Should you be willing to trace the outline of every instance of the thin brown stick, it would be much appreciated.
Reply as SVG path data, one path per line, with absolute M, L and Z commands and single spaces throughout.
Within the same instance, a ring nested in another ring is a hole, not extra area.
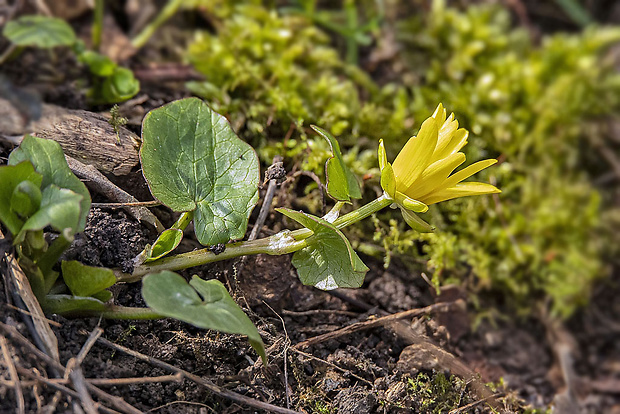
M 12 339 L 18 342 L 29 350 L 29 352 L 33 354 L 45 362 L 52 367 L 61 372 L 65 371 L 65 367 L 58 362 L 41 351 L 37 348 L 13 327 L 0 322 L 0 330 L 4 332 Z M 88 384 L 87 387 L 89 391 L 97 395 L 100 399 L 105 400 L 114 405 L 114 407 L 126 413 L 142 413 L 139 410 L 127 403 L 121 398 L 115 397 L 104 392 L 92 384 Z M 77 393 L 68 395 L 71 395 L 77 398 Z
M 98 208 L 113 208 L 136 207 L 153 207 L 160 206 L 161 202 L 154 200 L 150 201 L 123 203 L 92 203 L 91 206 Z
M 251 407 L 283 414 L 299 414 L 299 412 L 290 410 L 257 400 L 222 388 L 210 381 L 167 363 L 160 360 L 111 342 L 104 338 L 99 338 L 98 342 L 107 347 L 114 349 L 161 368 L 176 373 L 180 373 L 184 377 L 204 387 L 216 395 Z
M 32 318 L 39 318 L 44 320 L 51 325 L 55 326 L 56 327 L 60 327 L 63 325 L 62 324 L 47 318 L 42 318 L 39 316 L 32 313 L 25 309 L 22 309 L 11 304 L 6 304 L 8 307 L 18 312 L 22 313 L 31 317 Z
M 79 396 L 77 392 L 61 384 L 57 383 L 34 372 L 21 367 L 17 367 L 18 372 L 22 375 L 26 376 L 57 390 L 74 398 L 79 399 Z M 100 405 L 96 408 L 101 412 L 111 414 L 119 414 L 119 412 L 108 408 L 104 406 Z
M 2 351 L 3 356 L 6 362 L 9 373 L 10 378 L 15 383 L 14 388 L 17 405 L 17 413 L 21 414 L 25 414 L 25 403 L 19 377 L 6 338 L 2 335 L 0 338 L 0 347 Z
M 76 357 L 77 364 L 81 365 L 86 356 L 103 332 L 103 329 L 97 326 L 91 333 Z
M 360 316 L 360 314 L 356 312 L 346 311 L 341 310 L 321 309 L 316 309 L 304 311 L 292 311 L 284 309 L 282 311 L 283 315 L 299 317 L 312 316 L 323 314 L 332 314 L 348 316 L 355 317 Z
M 456 302 L 447 302 L 434 304 L 423 308 L 409 310 L 362 322 L 358 322 L 337 330 L 313 337 L 294 345 L 294 349 L 299 349 L 322 342 L 333 339 L 359 331 L 381 326 L 395 322 L 401 319 L 410 318 L 434 312 L 443 312 L 454 306 Z
M 80 398 L 81 404 L 87 414 L 96 414 L 97 409 L 93 400 L 89 393 L 87 385 L 82 371 L 76 359 L 72 358 L 67 365 L 67 369 L 69 370 L 69 377 Z
M 182 382 L 183 376 L 178 373 L 173 375 L 167 375 L 151 377 L 107 378 L 86 378 L 86 381 L 91 384 L 97 386 L 117 386 L 154 383 L 171 382 Z M 49 381 L 58 384 L 65 385 L 70 383 L 70 379 L 59 378 L 49 379 Z M 8 387 L 14 387 L 15 382 L 8 380 L 0 380 L 0 385 Z M 37 381 L 21 381 L 22 386 L 27 387 L 33 386 L 37 384 Z
M 504 394 L 502 393 L 495 393 L 497 394 L 493 394 L 461 407 L 452 410 L 447 414 L 459 414 L 464 412 L 474 407 L 491 399 L 494 399 L 502 396 Z

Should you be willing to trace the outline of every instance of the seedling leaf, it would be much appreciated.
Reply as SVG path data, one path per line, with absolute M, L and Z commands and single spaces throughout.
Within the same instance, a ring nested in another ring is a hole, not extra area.
M 211 110 L 207 105 L 197 98 L 189 98 L 174 102 L 152 111 L 146 116 L 143 125 L 141 156 L 143 173 L 155 198 L 176 211 L 195 211 L 194 225 L 197 238 L 203 245 L 213 245 L 244 237 L 249 216 L 258 198 L 259 168 L 258 159 L 252 147 L 238 138 L 225 118 Z
M 21 162 L 16 165 L 0 167 L 0 219 L 6 226 L 13 236 L 17 235 L 25 222 L 20 216 L 19 211 L 12 209 L 12 201 L 15 189 L 24 181 L 30 181 L 36 186 L 40 186 L 42 181 L 42 176 L 36 172 L 31 162 Z
M 73 173 L 69 167 L 64 156 L 62 149 L 58 143 L 52 140 L 43 139 L 27 135 L 23 140 L 19 147 L 12 152 L 9 157 L 9 165 L 15 165 L 27 160 L 33 164 L 37 172 L 43 176 L 41 188 L 45 190 L 49 185 L 53 184 L 62 189 L 67 189 L 81 196 L 79 207 L 75 214 L 77 225 L 72 225 L 73 234 L 82 231 L 85 227 L 86 221 L 89 211 L 91 202 L 90 195 L 86 187 Z
M 346 165 L 343 159 L 338 142 L 329 132 L 319 127 L 312 125 L 312 129 L 327 140 L 330 146 L 333 155 L 326 163 L 325 168 L 327 180 L 327 193 L 333 198 L 338 201 L 343 201 L 350 202 L 351 198 L 358 199 L 362 196 L 358 180 L 354 174 L 349 169 Z
M 301 212 L 281 208 L 276 210 L 314 232 L 308 239 L 309 246 L 294 253 L 292 263 L 295 267 L 303 284 L 313 286 L 325 290 L 332 290 L 340 287 L 351 288 L 357 288 L 361 286 L 368 268 L 361 260 L 353 249 L 346 236 L 332 224 L 323 219 Z
M 38 15 L 26 15 L 7 23 L 2 34 L 13 43 L 19 46 L 32 46 L 42 48 L 51 48 L 59 46 L 72 46 L 76 41 L 76 36 L 71 26 L 62 19 Z
M 65 237 L 70 237 L 75 234 L 79 224 L 80 208 L 80 203 L 84 197 L 70 190 L 58 187 L 52 184 L 45 189 L 42 194 L 41 204 L 39 210 L 26 221 L 22 227 L 20 232 L 15 239 L 18 244 L 24 240 L 26 231 L 35 231 L 42 230 L 49 225 L 56 230 L 63 233 Z
M 63 280 L 73 295 L 86 297 L 94 295 L 115 284 L 116 278 L 112 270 L 107 268 L 87 266 L 77 261 L 63 261 L 61 265 Z
M 163 271 L 159 273 L 147 275 L 143 280 L 142 295 L 148 306 L 157 313 L 183 321 L 204 329 L 211 329 L 227 333 L 247 335 L 250 343 L 266 364 L 266 356 L 263 342 L 256 328 L 248 317 L 230 296 L 223 284 L 216 280 L 205 281 L 194 275 L 189 285 L 182 276 L 169 271 Z
M 149 262 L 165 256 L 176 248 L 180 243 L 183 237 L 183 230 L 172 228 L 162 232 L 153 244 L 148 250 L 145 262 Z

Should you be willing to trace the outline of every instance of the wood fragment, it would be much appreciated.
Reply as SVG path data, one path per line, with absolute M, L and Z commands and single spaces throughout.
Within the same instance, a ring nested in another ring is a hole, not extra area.
M 24 116 L 8 100 L 0 98 L 0 134 L 7 137 L 31 134 L 41 138 L 51 139 L 59 143 L 63 149 L 64 153 L 105 173 L 111 173 L 115 175 L 127 175 L 139 162 L 139 152 L 140 140 L 138 136 L 122 126 L 115 129 L 103 115 L 87 111 L 67 109 L 53 105 L 43 104 L 41 117 L 24 125 Z M 21 136 L 9 141 L 15 145 L 19 144 Z

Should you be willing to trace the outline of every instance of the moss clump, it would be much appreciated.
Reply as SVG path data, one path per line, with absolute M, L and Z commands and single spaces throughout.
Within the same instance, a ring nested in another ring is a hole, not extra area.
M 253 1 L 225 1 L 227 13 L 217 14 L 216 33 L 199 33 L 189 50 L 189 59 L 208 81 L 190 84 L 192 89 L 230 119 L 237 130 L 257 146 L 263 160 L 269 162 L 276 153 L 303 162 L 301 167 L 321 174 L 329 150 L 325 141 L 306 136 L 306 128 L 313 123 L 330 130 L 350 152 L 344 156 L 354 170 L 368 177 L 366 188 L 370 193 L 378 186 L 375 151 L 378 139 L 384 138 L 391 159 L 440 101 L 471 131 L 467 159 L 472 163 L 482 158 L 499 157 L 504 163 L 478 175 L 477 181 L 489 180 L 504 191 L 500 196 L 456 200 L 431 207 L 429 220 L 439 229 L 431 235 L 421 235 L 405 228 L 401 221 L 390 222 L 388 213 L 376 226 L 377 234 L 390 234 L 379 249 L 409 255 L 427 263 L 438 285 L 469 278 L 469 286 L 501 292 L 506 302 L 524 314 L 547 302 L 555 314 L 566 317 L 588 300 L 592 283 L 607 273 L 604 264 L 605 246 L 612 245 L 601 235 L 601 216 L 611 216 L 602 195 L 589 184 L 602 168 L 593 148 L 603 139 L 602 120 L 620 110 L 620 77 L 603 55 L 607 46 L 620 38 L 619 30 L 591 28 L 578 35 L 560 34 L 543 38 L 540 44 L 533 42 L 525 31 L 512 28 L 508 12 L 497 5 L 472 6 L 462 11 L 447 7 L 442 0 L 435 1 L 429 13 L 417 13 L 413 20 L 391 22 L 400 50 L 389 70 L 398 72 L 399 82 L 380 86 L 357 67 L 345 63 L 324 32 L 308 17 L 284 14 Z M 369 252 L 377 251 L 366 230 L 353 234 L 359 246 Z

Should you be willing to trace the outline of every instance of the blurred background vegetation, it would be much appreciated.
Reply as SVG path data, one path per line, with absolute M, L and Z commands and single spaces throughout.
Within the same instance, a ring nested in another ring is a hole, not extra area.
M 514 311 L 526 315 L 545 309 L 560 317 L 569 317 L 577 308 L 588 303 L 593 284 L 609 275 L 617 245 L 616 231 L 620 222 L 617 201 L 618 116 L 620 107 L 620 76 L 617 69 L 620 27 L 601 27 L 591 23 L 591 16 L 578 2 L 557 1 L 557 11 L 565 13 L 569 30 L 541 33 L 502 2 L 408 2 L 395 0 L 324 2 L 309 0 L 274 2 L 222 0 L 200 3 L 211 18 L 213 30 L 197 33 L 185 56 L 208 80 L 189 83 L 189 88 L 230 119 L 239 133 L 255 145 L 266 165 L 276 153 L 285 155 L 287 164 L 322 174 L 329 147 L 307 129 L 314 123 L 338 136 L 349 164 L 363 179 L 369 198 L 379 189 L 375 150 L 379 139 L 385 140 L 391 160 L 441 101 L 470 132 L 470 144 L 466 147 L 468 163 L 494 156 L 502 162 L 480 174 L 479 181 L 487 180 L 504 190 L 501 195 L 461 199 L 434 205 L 426 216 L 438 231 L 420 235 L 386 212 L 377 220 L 349 234 L 361 252 L 386 257 L 386 266 L 393 256 L 418 270 L 430 272 L 436 286 L 455 283 L 465 285 L 471 293 L 489 292 Z M 316 185 L 306 187 L 304 207 L 318 213 L 321 207 Z

